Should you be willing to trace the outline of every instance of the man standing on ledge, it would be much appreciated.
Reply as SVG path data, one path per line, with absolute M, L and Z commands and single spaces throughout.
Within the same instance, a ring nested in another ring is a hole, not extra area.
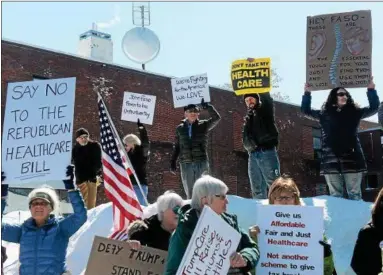
M 89 140 L 89 133 L 85 128 L 81 128 L 76 131 L 76 143 L 72 151 L 72 161 L 75 167 L 76 183 L 83 197 L 86 206 L 88 210 L 92 209 L 96 206 L 97 192 L 97 188 L 100 183 L 100 177 L 102 173 L 102 153 L 100 145 L 97 141 Z
M 185 119 L 176 127 L 176 141 L 173 147 L 173 153 L 171 161 L 171 172 L 175 173 L 177 168 L 176 162 L 179 155 L 179 158 L 182 182 L 187 199 L 191 199 L 193 186 L 196 180 L 205 172 L 209 173 L 209 167 L 207 151 L 208 141 L 208 133 L 217 125 L 221 118 L 219 114 L 213 106 L 202 99 L 201 103 L 201 107 L 208 110 L 210 118 L 205 120 L 199 120 L 200 108 L 196 105 L 190 104 L 184 108 Z
M 255 94 L 245 94 L 244 99 L 248 110 L 243 128 L 243 144 L 249 155 L 248 164 L 248 172 L 252 193 L 254 199 L 267 199 L 267 190 L 278 176 L 280 175 L 280 164 L 277 152 L 279 134 L 275 123 L 273 99 L 268 91 L 267 93 Z

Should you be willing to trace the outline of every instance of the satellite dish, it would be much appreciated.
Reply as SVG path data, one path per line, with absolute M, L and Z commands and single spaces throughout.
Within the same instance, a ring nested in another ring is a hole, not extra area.
M 141 64 L 145 64 L 151 61 L 156 58 L 159 53 L 160 49 L 160 42 L 158 36 L 151 30 L 147 28 L 143 27 L 136 27 L 127 32 L 124 36 L 122 40 L 122 49 L 125 55 L 131 60 L 137 63 Z

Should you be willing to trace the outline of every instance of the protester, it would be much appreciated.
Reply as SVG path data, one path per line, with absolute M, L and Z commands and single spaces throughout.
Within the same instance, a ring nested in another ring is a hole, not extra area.
M 183 199 L 177 194 L 171 191 L 167 191 L 157 199 L 157 213 L 149 218 L 142 221 L 138 220 L 131 224 L 128 229 L 129 242 L 132 248 L 139 249 L 141 245 L 143 245 L 162 250 L 168 251 L 170 237 L 177 226 L 178 221 L 178 217 L 176 214 L 178 208 L 184 205 Z
M 381 102 L 378 112 L 378 116 L 379 122 L 382 128 L 383 128 L 383 102 Z
M 76 183 L 81 192 L 87 208 L 89 210 L 96 206 L 97 194 L 97 188 L 100 184 L 100 178 L 102 174 L 102 156 L 100 144 L 96 141 L 90 140 L 89 133 L 85 128 L 81 128 L 76 131 L 76 143 L 72 151 L 72 161 L 75 165 Z
M 379 193 L 376 199 L 372 209 L 372 215 L 371 220 L 364 228 L 360 230 L 358 236 L 354 249 L 353 256 L 351 262 L 351 266 L 357 275 L 367 275 L 378 274 L 383 271 L 383 264 L 382 259 L 383 255 L 381 250 L 380 245 L 383 241 L 383 187 Z
M 207 204 L 215 213 L 219 215 L 232 227 L 242 235 L 237 249 L 237 253 L 231 256 L 230 261 L 231 268 L 228 274 L 247 274 L 250 270 L 254 269 L 259 259 L 259 252 L 257 244 L 252 241 L 248 234 L 241 229 L 238 225 L 237 216 L 225 213 L 228 202 L 227 197 L 228 188 L 225 183 L 218 179 L 205 174 L 195 182 L 192 195 L 191 203 L 182 207 L 179 212 L 179 222 L 177 227 L 170 240 L 168 254 L 165 271 L 165 275 L 174 275 L 177 271 L 186 250 L 203 208 Z
M 249 155 L 248 162 L 248 174 L 253 198 L 258 199 L 266 199 L 267 195 L 267 189 L 280 174 L 280 164 L 277 149 L 279 142 L 279 134 L 275 122 L 273 100 L 269 92 L 259 94 L 245 94 L 244 99 L 248 109 L 247 114 L 244 119 L 245 121 L 242 132 L 243 144 Z
M 368 86 L 367 95 L 369 103 L 369 107 L 360 108 L 353 100 L 349 92 L 342 87 L 338 87 L 331 90 L 328 97 L 321 110 L 315 110 L 311 109 L 311 85 L 305 84 L 305 92 L 302 98 L 302 102 L 301 109 L 303 113 L 315 119 L 319 119 L 322 133 L 322 146 L 321 169 L 320 173 L 325 177 L 331 196 L 340 197 L 344 196 L 343 188 L 346 187 L 349 199 L 354 200 L 362 200 L 361 188 L 361 184 L 363 173 L 367 171 L 365 159 L 358 136 L 358 129 L 360 121 L 375 114 L 378 110 L 379 104 L 379 98 L 375 89 L 375 85 L 372 77 Z
M 286 176 L 282 176 L 277 178 L 271 186 L 269 190 L 268 199 L 270 205 L 302 205 L 300 198 L 300 192 L 296 184 L 293 179 Z M 333 259 L 331 248 L 331 245 L 326 242 L 326 237 L 324 237 L 324 241 L 318 241 L 323 246 L 324 250 L 324 275 L 329 275 L 336 274 Z M 258 226 L 254 226 L 249 229 L 250 235 L 254 241 L 257 241 L 257 236 L 260 232 L 260 228 Z
M 87 220 L 87 212 L 81 195 L 79 191 L 74 189 L 74 183 L 73 166 L 67 167 L 67 176 L 71 178 L 64 180 L 64 186 L 68 191 L 68 195 L 72 205 L 74 213 L 65 218 L 59 217 L 58 219 L 53 213 L 58 212 L 59 200 L 55 190 L 49 187 L 43 187 L 32 190 L 28 196 L 29 202 L 29 208 L 32 216 L 21 224 L 7 224 L 2 220 L 1 228 L 3 241 L 11 242 L 20 244 L 19 260 L 20 262 L 20 275 L 45 275 L 70 274 L 66 265 L 66 256 L 69 239 Z M 2 196 L 2 210 L 1 215 L 3 215 L 5 200 Z M 1 188 L 7 190 L 7 186 Z
M 1 197 L 2 201 L 1 208 L 1 212 L 2 214 L 4 210 L 6 205 L 6 199 L 8 195 L 8 184 L 3 184 L 1 186 Z M 1 247 L 1 275 L 4 275 L 3 271 L 3 267 L 4 263 L 7 259 L 6 248 L 2 246 Z M 1 174 L 1 182 L 3 183 L 4 179 L 5 181 L 5 176 L 3 171 Z
M 209 173 L 209 166 L 207 150 L 208 142 L 208 133 L 217 125 L 221 118 L 219 114 L 213 106 L 202 99 L 201 104 L 202 108 L 208 110 L 210 118 L 205 120 L 199 120 L 200 108 L 192 103 L 184 108 L 185 119 L 176 127 L 176 141 L 173 148 L 173 154 L 171 160 L 171 170 L 174 174 L 177 168 L 176 163 L 178 156 L 179 156 L 182 183 L 187 197 L 189 200 L 191 198 L 193 186 L 196 180 L 204 173 Z
M 138 118 L 137 125 L 140 136 L 140 138 L 133 134 L 128 134 L 123 138 L 123 142 L 128 155 L 130 161 L 138 179 L 141 188 L 141 190 L 133 174 L 130 176 L 135 192 L 140 204 L 146 206 L 148 190 L 146 170 L 146 166 L 148 161 L 149 155 L 150 144 L 146 128 L 144 126 Z

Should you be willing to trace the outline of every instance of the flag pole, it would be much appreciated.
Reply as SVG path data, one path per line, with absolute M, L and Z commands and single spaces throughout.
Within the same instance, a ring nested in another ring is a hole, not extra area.
M 138 185 L 143 198 L 144 198 L 146 204 L 149 206 L 149 204 L 145 195 L 142 188 L 135 171 L 125 150 L 123 146 L 123 144 L 117 131 L 114 124 L 112 119 L 110 115 L 106 105 L 102 97 L 98 91 L 96 91 L 98 97 L 102 102 L 103 103 L 106 114 L 109 119 L 111 126 L 110 124 L 112 131 L 113 131 L 116 138 L 121 147 L 122 147 L 121 150 L 123 152 L 124 156 L 130 167 L 132 171 L 136 181 Z

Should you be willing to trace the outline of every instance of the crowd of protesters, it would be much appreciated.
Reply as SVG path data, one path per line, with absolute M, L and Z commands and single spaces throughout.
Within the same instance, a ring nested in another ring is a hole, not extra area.
M 228 186 L 221 180 L 209 175 L 209 163 L 207 151 L 209 133 L 219 124 L 220 116 L 212 104 L 202 101 L 200 105 L 189 105 L 184 108 L 185 118 L 176 128 L 175 141 L 170 166 L 172 172 L 177 171 L 177 159 L 180 164 L 181 179 L 188 202 L 179 195 L 171 191 L 167 191 L 156 200 L 157 213 L 147 219 L 135 221 L 128 226 L 129 245 L 135 249 L 146 246 L 168 251 L 164 274 L 172 275 L 176 273 L 196 226 L 203 208 L 207 205 L 230 226 L 240 233 L 240 241 L 235 253 L 230 258 L 230 271 L 226 274 L 255 274 L 255 269 L 262 253 L 258 248 L 257 239 L 261 229 L 256 225 L 246 229 L 240 227 L 236 216 L 227 212 L 228 196 Z M 95 208 L 97 189 L 102 180 L 102 167 L 101 148 L 98 142 L 90 139 L 88 130 L 82 128 L 76 131 L 76 144 L 73 149 L 72 158 L 73 165 L 67 166 L 67 178 L 62 180 L 75 213 L 64 218 L 58 215 L 57 211 L 59 200 L 54 190 L 46 186 L 32 190 L 28 197 L 31 218 L 18 225 L 2 222 L 2 240 L 20 244 L 20 275 L 71 274 L 66 265 L 66 252 L 69 239 L 87 221 L 87 210 Z M 358 136 L 358 129 L 360 121 L 377 113 L 383 128 L 383 103 L 379 104 L 379 98 L 372 78 L 367 88 L 368 107 L 359 107 L 345 88 L 338 87 L 331 90 L 326 101 L 320 110 L 312 110 L 311 105 L 311 84 L 305 85 L 301 108 L 304 114 L 318 120 L 322 130 L 321 174 L 325 177 L 331 196 L 344 197 L 343 190 L 345 186 L 349 200 L 362 200 L 361 185 L 362 177 L 366 170 L 366 163 Z M 293 179 L 281 174 L 278 153 L 279 136 L 275 121 L 273 100 L 269 93 L 244 95 L 247 111 L 244 119 L 243 132 L 243 145 L 248 153 L 248 174 L 253 199 L 267 199 L 270 205 L 293 205 L 302 206 L 299 189 Z M 383 190 L 380 190 L 372 209 L 371 220 L 359 233 L 350 265 L 357 275 L 376 275 L 382 272 L 383 214 Z M 126 152 L 134 172 L 131 177 L 134 189 L 142 206 L 147 204 L 148 185 L 146 171 L 150 153 L 150 142 L 144 124 L 137 122 L 139 136 L 130 133 L 123 138 Z M 324 268 L 324 275 L 336 274 L 331 247 L 324 233 L 323 238 L 317 241 L 323 246 Z M 2 184 L 2 215 L 7 201 L 8 185 Z M 201 109 L 209 112 L 210 118 L 203 120 L 198 119 Z M 2 264 L 5 260 L 6 254 L 2 246 Z M 2 182 L 6 175 L 2 174 Z

